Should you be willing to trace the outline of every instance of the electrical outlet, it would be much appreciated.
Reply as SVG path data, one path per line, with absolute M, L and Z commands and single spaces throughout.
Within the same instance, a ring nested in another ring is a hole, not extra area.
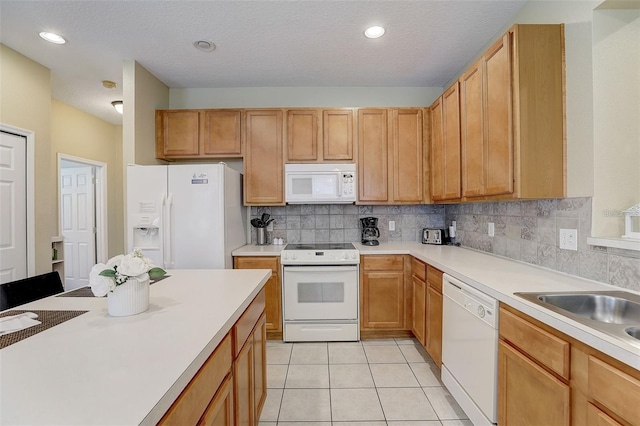
M 577 251 L 577 229 L 565 229 L 561 228 L 559 231 L 559 245 L 560 249 L 570 250 Z
M 395 221 L 389 221 L 389 230 L 391 231 L 395 231 Z
M 493 222 L 489 222 L 488 225 L 488 234 L 490 237 L 494 237 L 495 233 L 495 229 L 494 224 Z

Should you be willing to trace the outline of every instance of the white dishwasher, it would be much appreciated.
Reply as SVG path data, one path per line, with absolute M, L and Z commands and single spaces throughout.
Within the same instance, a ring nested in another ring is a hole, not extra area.
M 497 371 L 498 349 L 498 305 L 497 300 L 444 273 L 443 278 L 443 318 L 442 365 L 441 378 L 444 384 L 475 426 L 497 424 Z

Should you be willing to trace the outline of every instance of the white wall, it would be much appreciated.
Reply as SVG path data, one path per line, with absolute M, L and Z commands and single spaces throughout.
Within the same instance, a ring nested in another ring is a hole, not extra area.
M 256 108 L 279 107 L 422 107 L 430 105 L 442 92 L 442 87 L 249 87 L 245 88 L 170 88 L 170 109 L 193 108 Z
M 618 212 L 640 202 L 640 10 L 613 10 L 599 9 L 594 12 L 593 54 L 594 58 L 594 116 L 598 119 L 594 120 L 595 195 L 593 199 L 593 212 L 592 235 L 600 237 L 620 237 L 624 232 L 624 223 Z

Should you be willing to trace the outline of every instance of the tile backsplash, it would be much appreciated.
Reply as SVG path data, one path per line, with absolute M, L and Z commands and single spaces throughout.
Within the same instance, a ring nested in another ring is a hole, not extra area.
M 380 232 L 379 242 L 415 242 L 420 241 L 422 227 L 444 227 L 445 209 L 444 205 L 377 206 L 364 206 L 331 204 L 332 205 L 289 205 L 281 207 L 251 207 L 251 217 L 259 217 L 264 213 L 269 213 L 274 220 L 272 232 L 268 232 L 268 242 L 280 237 L 287 243 L 356 242 L 360 241 L 360 218 L 372 216 L 379 218 L 378 225 Z M 395 231 L 389 231 L 389 221 L 395 221 Z M 256 243 L 256 231 L 252 226 L 252 243 Z
M 640 290 L 640 252 L 587 245 L 587 238 L 591 233 L 591 198 L 569 198 L 565 199 L 549 199 L 530 201 L 513 201 L 447 205 L 445 210 L 447 226 L 455 220 L 457 224 L 456 241 L 463 246 L 483 251 L 613 285 L 634 290 Z M 578 251 L 559 249 L 559 232 L 561 228 L 578 230 Z M 488 222 L 494 222 L 495 237 L 488 237 Z
M 360 218 L 371 216 L 379 218 L 380 242 L 418 242 L 421 238 L 421 231 L 423 227 L 440 228 L 449 226 L 454 219 L 457 223 L 457 233 L 454 241 L 462 246 L 475 249 L 621 287 L 640 291 L 640 252 L 587 245 L 587 238 L 591 232 L 591 198 L 554 199 L 456 204 L 450 205 L 370 206 L 342 205 L 290 205 L 279 207 L 251 207 L 251 217 L 258 217 L 267 212 L 275 219 L 272 232 L 268 232 L 268 242 L 277 237 L 288 243 L 356 242 L 360 240 Z M 578 251 L 560 249 L 558 235 L 561 228 L 578 229 Z M 488 237 L 488 222 L 494 223 L 495 236 Z M 389 231 L 389 221 L 395 221 L 395 231 Z M 256 243 L 256 230 L 252 227 L 252 243 Z

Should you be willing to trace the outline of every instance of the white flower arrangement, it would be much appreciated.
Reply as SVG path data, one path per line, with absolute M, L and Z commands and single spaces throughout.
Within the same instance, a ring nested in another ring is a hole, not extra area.
M 144 255 L 141 249 L 136 248 L 130 253 L 126 255 L 118 255 L 108 260 L 106 264 L 98 263 L 91 269 L 89 281 L 93 294 L 98 297 L 106 296 L 109 292 L 113 292 L 117 286 L 124 284 L 130 278 L 135 278 L 141 281 L 164 276 L 167 272 L 161 268 L 155 266 L 152 260 Z

